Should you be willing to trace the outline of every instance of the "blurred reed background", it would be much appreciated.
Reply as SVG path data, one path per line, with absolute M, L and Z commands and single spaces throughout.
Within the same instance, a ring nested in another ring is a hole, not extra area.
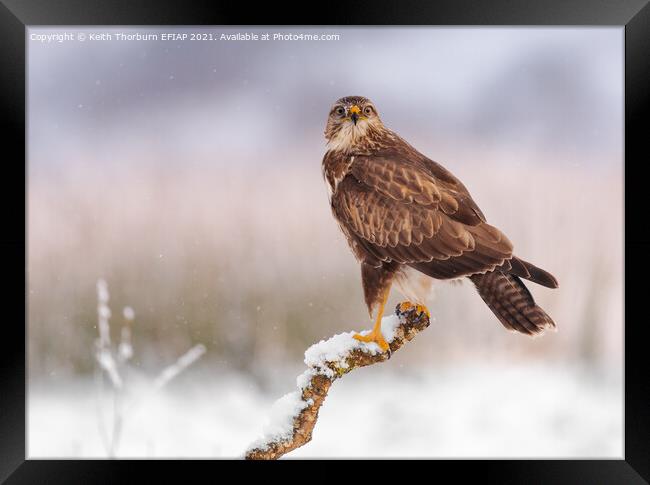
M 323 128 L 330 105 L 342 95 L 361 94 L 374 100 L 385 123 L 429 157 L 443 164 L 464 182 L 490 222 L 508 234 L 520 256 L 554 273 L 561 284 L 557 291 L 528 285 L 538 302 L 556 321 L 559 331 L 534 340 L 506 332 L 468 283 L 461 286 L 440 285 L 431 309 L 435 324 L 395 358 L 403 368 L 439 367 L 499 361 L 565 363 L 615 375 L 622 371 L 622 213 L 622 29 L 331 28 L 315 31 L 341 34 L 340 41 L 199 42 L 147 41 L 28 42 L 28 351 L 30 381 L 54 384 L 89 375 L 94 367 L 92 347 L 96 337 L 96 281 L 102 277 L 109 283 L 116 324 L 120 307 L 132 306 L 136 315 L 133 327 L 134 362 L 144 373 L 174 359 L 193 345 L 202 344 L 208 349 L 200 363 L 207 375 L 232 371 L 264 386 L 272 378 L 291 381 L 308 345 L 339 332 L 370 327 L 361 290 L 359 268 L 330 213 L 320 165 L 324 150 Z M 198 32 L 315 32 L 296 28 L 213 28 Z M 163 32 L 179 29 L 96 29 L 96 31 Z M 30 32 L 47 33 L 52 29 L 30 28 Z M 119 325 L 113 324 L 114 339 L 118 339 Z

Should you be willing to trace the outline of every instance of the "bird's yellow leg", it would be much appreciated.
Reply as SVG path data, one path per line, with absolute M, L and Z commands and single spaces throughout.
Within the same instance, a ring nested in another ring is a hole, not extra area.
M 381 331 L 381 323 L 386 302 L 390 292 L 390 287 L 384 293 L 377 315 L 377 317 L 372 331 L 368 335 L 355 334 L 353 337 L 358 340 L 366 343 L 375 342 L 384 352 L 389 349 L 389 345 L 384 338 Z

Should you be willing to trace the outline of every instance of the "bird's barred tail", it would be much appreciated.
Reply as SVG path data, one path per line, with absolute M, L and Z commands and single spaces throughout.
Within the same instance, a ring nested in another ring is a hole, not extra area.
M 499 268 L 504 271 L 544 286 L 550 288 L 558 288 L 558 283 L 555 277 L 546 271 L 534 265 L 515 256 L 510 259 L 505 261 L 503 265 Z
M 547 328 L 554 328 L 556 323 L 536 304 L 528 289 L 516 275 L 505 273 L 498 269 L 484 274 L 476 274 L 469 277 L 477 289 L 479 294 L 488 306 L 507 329 L 520 332 L 529 335 L 536 335 L 541 333 Z

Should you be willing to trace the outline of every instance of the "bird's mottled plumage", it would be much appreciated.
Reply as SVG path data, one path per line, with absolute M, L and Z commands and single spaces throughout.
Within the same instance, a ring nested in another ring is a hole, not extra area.
M 555 325 L 551 318 L 537 305 L 519 278 L 523 278 L 551 288 L 557 287 L 557 282 L 552 275 L 513 255 L 513 245 L 502 232 L 490 225 L 464 185 L 444 167 L 424 156 L 395 133 L 384 126 L 373 104 L 366 98 L 355 96 L 339 99 L 331 109 L 325 132 L 328 149 L 323 160 L 323 172 L 330 194 L 331 209 L 361 266 L 365 297 L 370 313 L 384 300 L 393 282 L 403 289 L 413 285 L 413 278 L 422 278 L 422 274 L 435 279 L 446 280 L 469 277 L 486 303 L 506 328 L 533 335 Z M 411 294 L 406 297 L 417 300 L 422 298 L 419 293 Z

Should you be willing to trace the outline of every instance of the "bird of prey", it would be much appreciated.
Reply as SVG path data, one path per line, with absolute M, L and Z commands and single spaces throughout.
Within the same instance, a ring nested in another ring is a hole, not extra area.
M 384 352 L 389 348 L 381 332 L 381 321 L 392 283 L 420 311 L 430 314 L 424 305 L 433 279 L 446 280 L 469 278 L 486 304 L 506 329 L 535 336 L 556 323 L 537 305 L 521 278 L 552 288 L 558 288 L 558 282 L 551 274 L 514 255 L 512 244 L 500 230 L 486 222 L 486 218 L 459 179 L 442 166 L 419 152 L 394 132 L 385 127 L 374 104 L 363 96 L 350 96 L 339 99 L 330 110 L 325 131 L 327 150 L 322 163 L 323 173 L 328 189 L 332 212 L 360 264 L 365 301 L 371 318 L 376 310 L 377 314 L 373 330 L 366 335 L 356 334 L 355 338 L 364 342 L 376 342 Z

